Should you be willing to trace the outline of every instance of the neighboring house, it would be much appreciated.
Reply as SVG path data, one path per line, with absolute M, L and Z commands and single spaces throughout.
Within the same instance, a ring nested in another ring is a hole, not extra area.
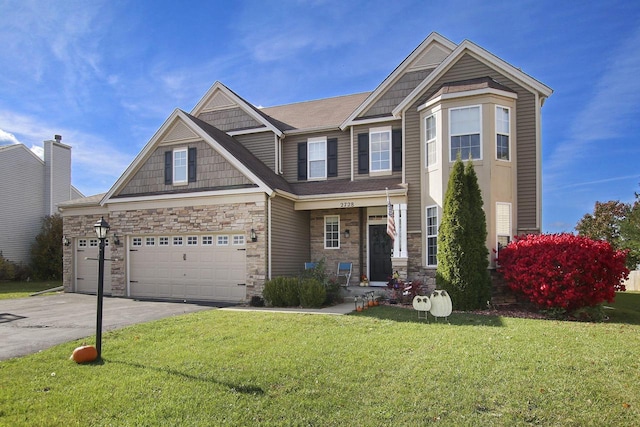
M 61 143 L 61 137 L 57 134 L 54 140 L 44 141 L 44 161 L 23 144 L 0 146 L 0 251 L 5 259 L 18 263 L 30 263 L 30 249 L 41 229 L 43 217 L 58 213 L 58 203 L 84 197 L 81 193 L 71 185 L 71 147 Z
M 119 296 L 177 299 L 242 301 L 261 293 L 264 281 L 274 277 L 298 275 L 306 261 L 325 260 L 328 272 L 334 272 L 339 261 L 353 262 L 352 284 L 364 273 L 373 284 L 384 284 L 393 270 L 403 277 L 433 280 L 437 261 L 437 235 L 449 173 L 458 152 L 465 161 L 472 156 L 482 191 L 487 221 L 491 265 L 495 265 L 495 249 L 508 242 L 512 235 L 541 232 L 541 107 L 553 90 L 468 40 L 458 45 L 433 32 L 372 92 L 259 109 L 217 81 L 189 113 L 176 109 L 107 193 L 61 206 L 65 235 L 74 242 L 64 253 L 64 284 L 67 291 L 95 291 L 97 265 L 84 257 L 95 257 L 97 241 L 93 236 L 93 224 L 103 216 L 111 226 L 106 291 Z M 387 234 L 388 197 L 393 207 L 397 236 L 393 242 Z

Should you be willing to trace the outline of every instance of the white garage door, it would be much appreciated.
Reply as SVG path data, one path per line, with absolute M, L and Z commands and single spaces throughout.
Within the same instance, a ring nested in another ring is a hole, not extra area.
M 98 267 L 99 247 L 99 239 L 87 237 L 76 239 L 75 256 L 76 263 L 75 286 L 75 291 L 82 293 L 91 293 L 96 294 L 98 286 Z M 111 294 L 111 267 L 109 261 L 105 261 L 104 283 L 103 292 L 108 295 Z M 105 239 L 105 259 L 111 259 L 111 251 L 109 243 L 109 239 Z
M 190 300 L 232 301 L 237 302 L 245 300 L 246 294 L 245 284 L 246 276 L 246 253 L 245 236 L 240 234 L 228 234 L 224 235 L 183 235 L 161 236 L 134 236 L 129 239 L 130 271 L 130 296 L 135 297 Z

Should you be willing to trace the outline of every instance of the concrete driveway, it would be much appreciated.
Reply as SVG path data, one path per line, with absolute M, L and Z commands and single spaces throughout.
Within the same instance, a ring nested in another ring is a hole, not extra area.
M 0 360 L 27 355 L 66 342 L 95 335 L 96 330 L 97 296 L 69 293 L 54 294 L 17 299 L 0 300 Z M 130 299 L 105 297 L 103 303 L 103 331 L 121 328 L 125 326 L 159 319 L 176 315 L 206 310 L 230 305 L 225 303 L 200 305 L 190 303 L 143 301 Z M 86 344 L 96 344 L 92 336 Z

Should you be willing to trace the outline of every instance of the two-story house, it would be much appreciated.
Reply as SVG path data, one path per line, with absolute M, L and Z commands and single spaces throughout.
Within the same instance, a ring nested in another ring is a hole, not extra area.
M 35 238 L 41 230 L 43 217 L 58 213 L 58 203 L 84 197 L 71 183 L 71 147 L 61 142 L 61 135 L 56 135 L 54 139 L 43 142 L 44 153 L 43 160 L 23 144 L 15 144 L 0 146 L 0 252 L 4 258 L 16 263 L 29 263 L 31 246 L 35 243 Z
M 260 109 L 217 81 L 189 113 L 176 109 L 107 193 L 63 205 L 64 233 L 74 243 L 64 250 L 64 282 L 66 291 L 95 290 L 96 264 L 83 258 L 97 249 L 92 226 L 103 215 L 112 228 L 108 249 L 107 292 L 122 296 L 177 299 L 241 301 L 260 294 L 264 281 L 277 276 L 299 274 L 305 262 L 324 259 L 331 273 L 340 261 L 353 262 L 353 284 L 365 273 L 373 284 L 384 284 L 393 270 L 410 279 L 434 277 L 437 260 L 437 237 L 449 171 L 458 154 L 466 161 L 471 157 L 480 181 L 488 227 L 487 244 L 494 264 L 494 250 L 517 234 L 541 231 L 541 107 L 553 90 L 469 40 L 458 45 L 432 32 L 374 91 Z M 390 200 L 397 234 L 393 242 L 386 231 Z

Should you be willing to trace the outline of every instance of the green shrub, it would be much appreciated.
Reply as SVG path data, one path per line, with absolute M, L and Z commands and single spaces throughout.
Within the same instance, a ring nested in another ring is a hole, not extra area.
M 277 307 L 300 306 L 299 282 L 297 278 L 293 277 L 277 277 L 264 283 L 263 298 L 272 306 Z
M 15 275 L 15 264 L 7 259 L 0 255 L 0 280 L 13 280 Z
M 300 303 L 302 307 L 317 308 L 322 306 L 325 301 L 326 295 L 326 290 L 324 285 L 316 279 L 311 278 L 309 279 L 304 279 L 300 284 Z
M 325 285 L 326 294 L 325 299 L 325 304 L 330 305 L 340 302 L 342 302 L 341 287 L 339 283 L 334 279 L 328 279 Z

